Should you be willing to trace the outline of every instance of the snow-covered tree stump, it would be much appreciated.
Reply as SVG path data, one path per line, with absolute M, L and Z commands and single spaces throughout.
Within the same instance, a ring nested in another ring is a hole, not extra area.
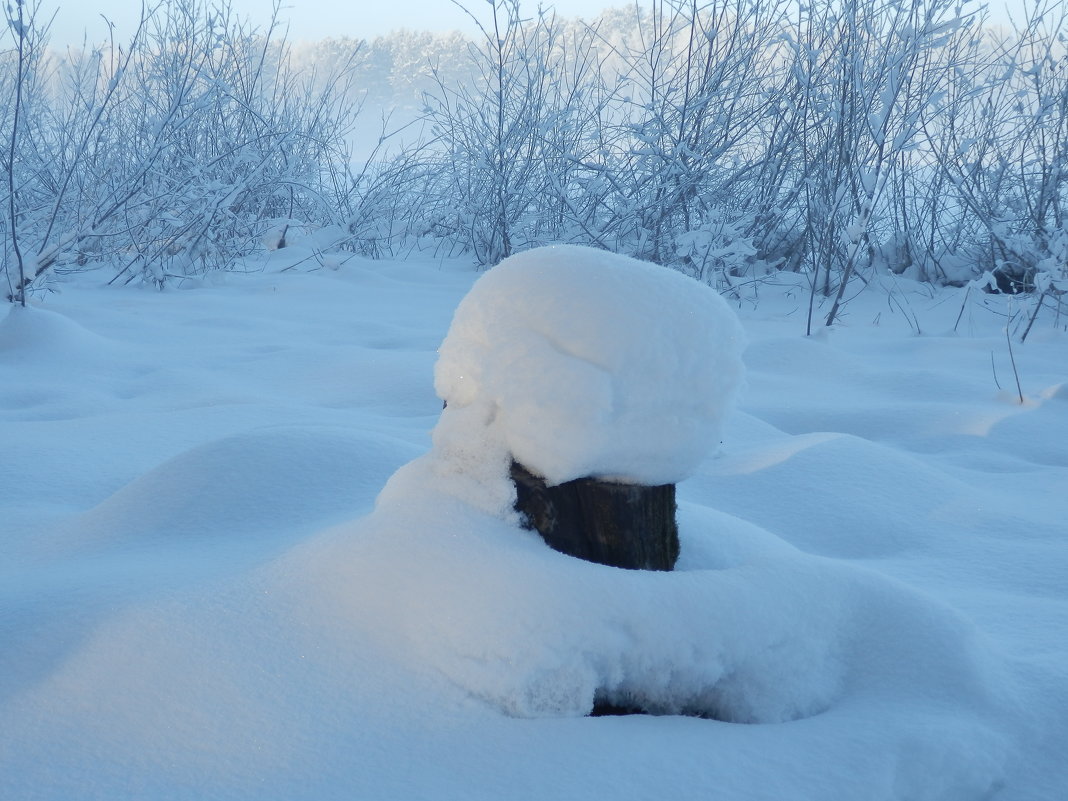
M 670 269 L 599 250 L 574 246 L 551 246 L 511 256 L 479 279 L 458 307 L 435 368 L 435 387 L 446 405 L 434 434 L 435 445 L 453 471 L 456 493 L 488 511 L 506 515 L 518 511 L 524 524 L 540 533 L 549 546 L 573 556 L 618 567 L 671 570 L 680 552 L 675 512 L 675 483 L 687 477 L 719 442 L 721 422 L 740 385 L 742 338 L 736 315 L 713 289 Z
M 555 550 L 589 561 L 621 568 L 656 570 L 672 570 L 679 555 L 679 547 L 674 484 L 650 486 L 605 481 L 592 478 L 582 478 L 551 486 L 513 460 L 510 473 L 517 490 L 516 508 L 527 523 Z

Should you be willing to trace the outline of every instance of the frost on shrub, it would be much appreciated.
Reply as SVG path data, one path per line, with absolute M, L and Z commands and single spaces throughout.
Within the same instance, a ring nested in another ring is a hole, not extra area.
M 484 442 L 499 455 L 506 453 L 552 485 L 587 476 L 651 485 L 675 483 L 687 477 L 719 442 L 721 422 L 741 383 L 743 339 L 740 324 L 724 300 L 708 287 L 672 270 L 596 249 L 574 246 L 549 246 L 510 257 L 481 277 L 458 307 L 435 369 L 435 387 L 447 406 L 434 437 L 439 448 L 451 442 Z
M 768 264 L 758 258 L 759 252 L 751 237 L 746 235 L 742 221 L 731 221 L 723 217 L 713 214 L 699 227 L 680 234 L 675 239 L 676 255 L 694 276 L 701 281 L 714 282 L 716 277 L 726 274 L 738 276 L 746 274 L 752 267 L 758 274 L 769 271 Z

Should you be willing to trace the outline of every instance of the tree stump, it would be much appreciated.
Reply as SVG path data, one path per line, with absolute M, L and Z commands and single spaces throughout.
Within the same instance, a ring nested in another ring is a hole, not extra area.
M 582 478 L 552 486 L 513 460 L 510 473 L 517 490 L 516 510 L 522 514 L 526 525 L 539 533 L 549 546 L 560 552 L 593 562 L 627 569 L 672 570 L 679 555 L 675 485 L 644 486 L 610 482 L 591 478 Z
M 482 275 L 459 304 L 435 365 L 435 390 L 450 406 L 434 441 L 442 459 L 456 459 L 456 470 L 465 472 L 482 447 L 493 465 L 508 452 L 518 511 L 552 548 L 583 559 L 629 569 L 672 570 L 679 554 L 674 484 L 692 474 L 719 442 L 723 418 L 737 392 L 743 373 L 744 333 L 731 307 L 710 287 L 672 270 L 603 250 L 568 244 L 531 249 L 511 256 Z M 492 508 L 514 488 L 493 484 Z

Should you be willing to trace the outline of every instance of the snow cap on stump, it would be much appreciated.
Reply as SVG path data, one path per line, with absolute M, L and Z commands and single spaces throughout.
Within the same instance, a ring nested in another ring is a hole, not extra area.
M 725 301 L 711 288 L 673 270 L 609 252 L 578 246 L 549 246 L 513 255 L 483 275 L 458 306 L 435 368 L 435 388 L 450 410 L 468 409 L 494 434 L 490 437 L 520 463 L 552 485 L 587 476 L 645 485 L 673 484 L 689 476 L 719 442 L 721 423 L 741 384 L 743 337 L 738 319 Z

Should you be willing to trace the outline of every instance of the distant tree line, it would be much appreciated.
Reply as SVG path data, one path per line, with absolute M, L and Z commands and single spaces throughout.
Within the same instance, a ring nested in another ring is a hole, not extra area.
M 0 80 L 0 120 L 7 177 L 1 234 L 8 297 L 18 303 L 53 271 L 107 263 L 114 281 L 167 281 L 233 265 L 253 248 L 284 246 L 286 231 L 314 227 L 337 232 L 334 245 L 374 257 L 399 257 L 418 251 L 470 257 L 487 266 L 519 250 L 553 241 L 590 244 L 676 267 L 731 293 L 783 271 L 805 274 L 830 324 L 851 292 L 883 273 L 957 286 L 982 278 L 1002 291 L 1031 291 L 1060 305 L 1068 256 L 1068 57 L 1064 0 L 1029 0 L 1009 27 L 992 26 L 984 8 L 952 0 L 651 0 L 587 23 L 524 10 L 518 0 L 492 0 L 470 8 L 480 34 L 472 38 L 404 33 L 372 42 L 340 38 L 294 48 L 275 23 L 254 30 L 223 3 L 170 0 L 146 18 L 132 40 L 55 56 L 34 2 L 10 5 Z

